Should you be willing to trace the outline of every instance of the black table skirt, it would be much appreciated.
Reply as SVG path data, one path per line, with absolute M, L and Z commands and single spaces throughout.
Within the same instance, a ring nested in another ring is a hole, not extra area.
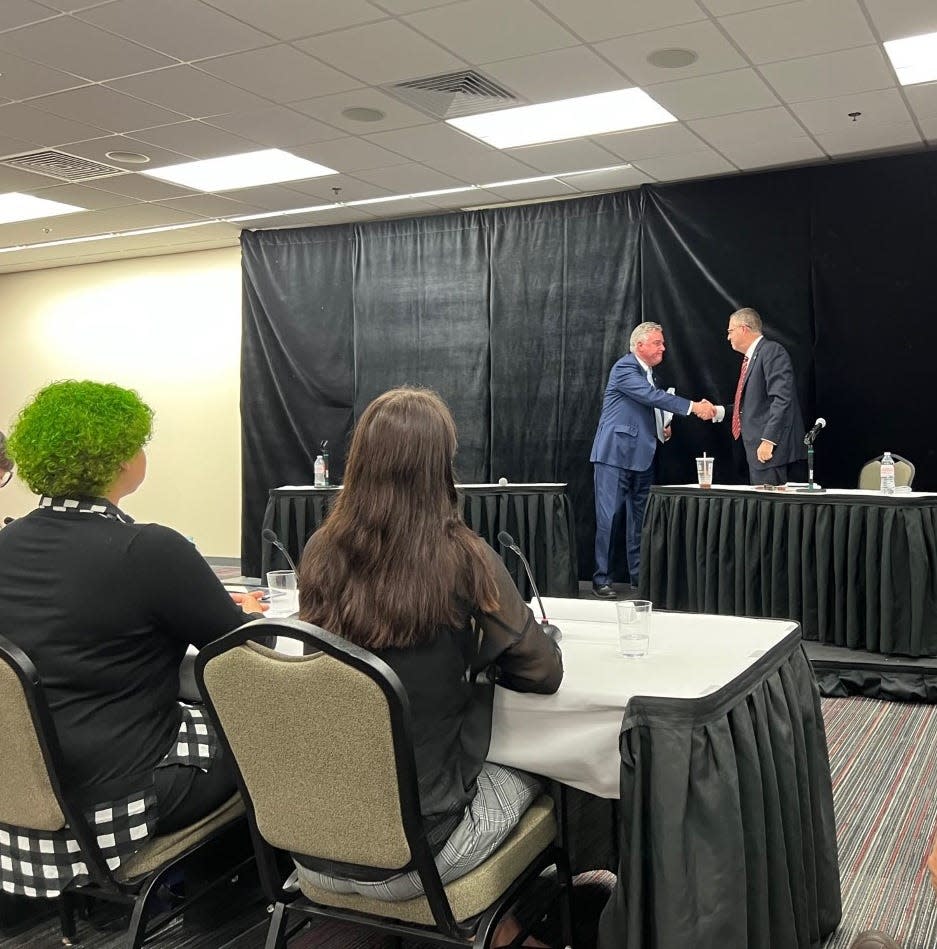
M 464 521 L 501 555 L 524 598 L 530 598 L 532 592 L 522 565 L 513 553 L 503 551 L 497 540 L 498 533 L 504 529 L 511 534 L 529 561 L 541 594 L 545 596 L 578 597 L 578 574 L 572 506 L 563 486 L 509 486 L 459 487 Z M 339 488 L 277 488 L 270 491 L 262 528 L 272 528 L 297 562 L 308 538 L 322 523 Z M 262 542 L 262 575 L 272 569 L 286 569 L 288 565 L 282 555 L 267 541 Z
M 642 537 L 641 593 L 663 608 L 730 615 L 789 618 L 799 621 L 806 639 L 875 652 L 913 656 L 937 656 L 937 498 L 836 497 L 719 490 L 704 492 L 692 488 L 654 487 L 649 498 Z
M 629 703 L 621 734 L 621 809 L 618 881 L 600 922 L 599 949 L 806 949 L 817 946 L 841 921 L 841 899 L 829 759 L 818 691 L 797 630 L 746 673 L 720 691 L 702 699 L 635 698 Z

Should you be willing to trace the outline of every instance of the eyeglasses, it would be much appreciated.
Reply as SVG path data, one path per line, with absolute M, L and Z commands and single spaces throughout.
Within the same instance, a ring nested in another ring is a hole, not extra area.
M 12 478 L 13 474 L 13 468 L 5 471 L 0 472 L 0 488 L 4 487 L 5 485 L 9 483 Z

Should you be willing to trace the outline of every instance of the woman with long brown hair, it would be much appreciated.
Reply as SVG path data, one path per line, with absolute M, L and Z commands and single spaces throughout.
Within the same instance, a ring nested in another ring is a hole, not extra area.
M 299 568 L 300 617 L 376 653 L 398 674 L 409 696 L 424 827 L 444 884 L 477 866 L 501 844 L 541 788 L 531 775 L 487 762 L 494 683 L 520 691 L 555 693 L 563 676 L 560 648 L 540 628 L 496 553 L 460 520 L 452 467 L 457 442 L 455 424 L 444 402 L 430 390 L 400 387 L 380 395 L 365 410 L 356 427 L 346 465 L 344 486 L 329 517 L 307 544 Z M 423 892 L 415 872 L 376 882 L 338 877 L 327 864 L 299 868 L 315 885 L 392 900 L 408 899 Z

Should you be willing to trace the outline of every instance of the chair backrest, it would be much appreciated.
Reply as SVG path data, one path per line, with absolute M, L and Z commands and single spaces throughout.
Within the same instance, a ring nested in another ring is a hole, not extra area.
M 202 649 L 196 661 L 196 677 L 224 742 L 230 748 L 259 833 L 271 846 L 309 857 L 355 867 L 397 870 L 419 866 L 429 854 L 422 828 L 406 692 L 395 673 L 378 657 L 308 623 L 297 620 L 251 622 Z M 295 638 L 319 652 L 301 657 L 282 655 L 248 640 L 270 634 Z
M 4 637 L 0 637 L 0 706 L 3 710 L 3 725 L 0 734 L 0 822 L 37 831 L 58 831 L 64 827 L 66 820 L 53 785 L 42 742 L 37 703 L 42 704 L 38 675 L 33 664 L 23 652 Z
M 0 822 L 35 831 L 53 832 L 62 830 L 66 825 L 78 844 L 90 877 L 101 887 L 108 890 L 119 889 L 81 809 L 72 805 L 67 791 L 59 777 L 63 772 L 62 757 L 51 713 L 44 696 L 38 671 L 27 655 L 4 636 L 0 636 L 0 707 L 3 711 L 3 726 L 0 730 Z
M 878 456 L 865 463 L 860 470 L 858 485 L 860 490 L 878 490 L 880 486 L 880 473 L 882 456 Z M 895 485 L 911 487 L 915 474 L 915 468 L 914 464 L 902 456 L 892 453 L 895 464 Z

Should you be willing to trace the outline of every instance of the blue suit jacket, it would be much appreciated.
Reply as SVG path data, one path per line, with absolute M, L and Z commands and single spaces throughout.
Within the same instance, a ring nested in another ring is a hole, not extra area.
M 617 361 L 612 368 L 605 392 L 602 410 L 589 461 L 631 470 L 646 471 L 652 464 L 657 444 L 655 408 L 681 415 L 687 414 L 690 406 L 689 400 L 669 393 L 650 384 L 642 367 L 632 352 Z
M 741 421 L 741 436 L 749 466 L 754 469 L 784 465 L 806 457 L 806 449 L 803 443 L 804 428 L 790 356 L 780 343 L 763 337 L 756 348 L 747 370 L 742 392 L 740 411 Z M 770 461 L 764 464 L 757 460 L 756 452 L 762 438 L 774 442 L 776 446 Z M 731 420 L 732 405 L 727 410 L 727 419 Z

